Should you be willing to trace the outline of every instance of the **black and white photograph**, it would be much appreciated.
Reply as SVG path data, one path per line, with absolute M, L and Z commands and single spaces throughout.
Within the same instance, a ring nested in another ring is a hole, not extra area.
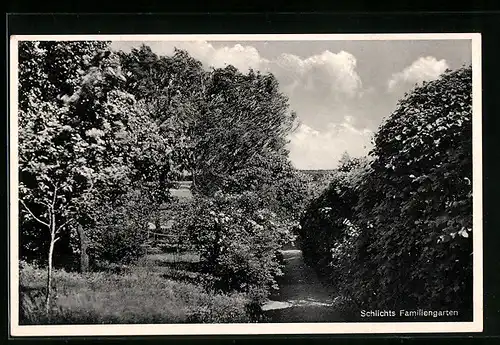
M 482 297 L 481 35 L 471 34 L 199 35 L 98 35 L 12 36 L 10 43 L 10 272 L 11 330 L 12 335 L 117 335 L 474 332 L 482 332 Z

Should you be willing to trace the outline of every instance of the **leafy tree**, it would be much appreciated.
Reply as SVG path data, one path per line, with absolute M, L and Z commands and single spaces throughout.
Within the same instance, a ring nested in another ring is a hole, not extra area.
M 192 171 L 193 153 L 192 125 L 203 103 L 203 86 L 206 75 L 200 62 L 191 57 L 186 51 L 175 49 L 173 56 L 159 56 L 152 52 L 150 46 L 142 45 L 139 49 L 134 48 L 130 53 L 119 52 L 124 72 L 127 76 L 126 90 L 134 95 L 138 101 L 142 102 L 144 111 L 150 116 L 161 129 L 162 136 L 169 138 L 172 146 L 172 159 L 177 165 L 179 170 Z
M 261 172 L 265 169 L 276 171 L 278 165 L 284 174 L 293 170 L 287 160 L 286 135 L 292 126 L 295 115 L 288 112 L 287 99 L 279 91 L 276 79 L 271 75 L 264 75 L 251 71 L 246 75 L 241 73 L 233 67 L 204 71 L 200 62 L 194 59 L 186 51 L 175 49 L 173 56 L 156 56 L 149 47 L 145 45 L 128 53 L 120 52 L 124 73 L 128 76 L 127 89 L 145 104 L 150 115 L 161 127 L 164 135 L 172 137 L 176 145 L 173 149 L 175 160 L 181 169 L 191 172 L 195 186 L 199 192 L 210 195 L 222 188 L 232 192 L 241 191 L 246 182 L 238 183 L 238 175 L 252 174 L 251 170 Z M 270 165 L 276 159 L 278 163 L 271 170 Z M 253 183 L 254 187 L 247 185 L 249 191 L 258 184 Z
M 101 223 L 106 217 L 102 205 L 113 205 L 132 188 L 137 188 L 154 200 L 168 199 L 171 173 L 176 170 L 172 168 L 169 142 L 160 133 L 159 128 L 145 113 L 132 95 L 122 90 L 125 81 L 117 55 L 108 50 L 94 51 L 103 45 L 90 42 L 21 42 L 20 49 L 19 167 L 20 171 L 20 204 L 27 221 L 35 221 L 49 230 L 48 279 L 46 307 L 49 309 L 52 265 L 54 246 L 64 235 L 76 229 L 79 236 L 82 270 L 87 269 L 88 261 L 85 256 L 87 235 L 84 226 Z M 30 70 L 37 78 L 32 80 Z
M 255 193 L 259 196 L 261 204 L 280 215 L 283 219 L 298 220 L 308 200 L 307 177 L 302 174 L 293 168 L 286 156 L 276 154 L 266 153 L 264 154 L 257 154 L 247 163 L 246 167 L 236 171 L 233 175 L 227 177 L 222 188 L 224 190 L 230 193 L 242 193 L 246 191 L 250 191 Z
M 262 162 L 261 168 L 265 168 L 268 163 L 275 159 L 281 162 L 288 157 L 286 137 L 294 124 L 295 114 L 288 111 L 287 99 L 279 90 L 277 81 L 273 75 L 251 71 L 247 74 L 243 74 L 231 65 L 227 67 L 212 70 L 204 84 L 204 94 L 205 100 L 198 117 L 195 118 L 192 137 L 195 138 L 195 146 L 194 169 L 198 182 L 196 186 L 201 193 L 209 195 L 225 187 L 228 183 L 228 179 L 239 171 L 249 168 L 257 162 Z
M 147 45 L 127 53 L 121 53 L 122 63 L 128 77 L 128 89 L 147 104 L 149 115 L 161 126 L 163 135 L 175 138 L 174 155 L 181 168 L 190 172 L 197 192 L 209 196 L 220 190 L 232 194 L 253 191 L 260 195 L 262 202 L 277 212 L 287 212 L 287 217 L 296 213 L 297 203 L 303 202 L 303 189 L 299 178 L 287 159 L 286 142 L 285 138 L 293 123 L 295 115 L 289 112 L 286 98 L 279 92 L 276 79 L 271 75 L 264 75 L 251 71 L 246 76 L 231 66 L 223 69 L 203 70 L 200 62 L 192 58 L 184 51 L 175 49 L 173 56 L 156 56 Z
M 83 73 L 99 59 L 105 55 L 109 42 L 97 41 L 66 42 L 40 41 L 20 41 L 19 46 L 19 92 L 18 96 L 20 109 L 25 110 L 30 106 L 30 100 L 35 99 L 42 101 L 53 101 L 60 105 L 65 97 L 73 94 L 79 85 Z
M 367 162 L 367 158 L 365 157 L 352 157 L 349 155 L 347 151 L 345 151 L 340 158 L 337 170 L 343 172 L 348 172 L 354 169 Z
M 89 66 L 91 51 L 99 45 L 83 42 L 75 42 L 67 44 L 59 42 L 20 42 L 19 100 L 19 160 L 20 182 L 20 205 L 25 217 L 34 221 L 47 228 L 50 235 L 48 262 L 48 273 L 46 307 L 48 312 L 50 301 L 52 262 L 55 243 L 61 239 L 60 235 L 75 218 L 80 203 L 89 196 L 98 177 L 87 163 L 81 152 L 90 151 L 94 154 L 103 149 L 99 142 L 86 143 L 73 125 L 72 106 L 66 99 L 66 91 L 80 92 L 75 87 L 75 79 L 82 69 Z M 69 53 L 78 54 L 74 65 L 75 73 L 68 72 L 73 62 L 65 60 Z M 111 65 L 107 71 L 114 72 Z
M 371 161 L 365 169 L 351 168 L 351 160 L 345 155 L 338 170 L 345 170 L 336 175 L 327 191 L 311 205 L 303 220 L 301 237 L 306 257 L 310 263 L 325 271 L 342 293 L 360 306 L 375 308 L 415 307 L 440 308 L 444 306 L 470 313 L 472 304 L 472 141 L 472 71 L 470 66 L 444 73 L 439 79 L 419 86 L 402 99 L 393 113 L 377 132 Z
M 193 203 L 193 213 L 185 216 L 187 226 L 194 242 L 206 260 L 205 269 L 216 277 L 218 287 L 224 289 L 260 289 L 272 283 L 277 263 L 275 252 L 282 243 L 273 237 L 283 233 L 289 234 L 290 224 L 302 206 L 305 192 L 299 176 L 287 160 L 286 137 L 293 124 L 295 114 L 288 112 L 287 100 L 279 91 L 276 79 L 271 75 L 264 75 L 251 71 L 246 76 L 232 67 L 203 71 L 201 64 L 183 51 L 177 49 L 171 57 L 155 55 L 148 46 L 143 46 L 128 53 L 120 53 L 124 72 L 128 76 L 126 88 L 145 104 L 145 111 L 160 126 L 163 136 L 175 138 L 174 159 L 182 168 L 191 172 L 198 196 Z M 251 231 L 245 219 L 255 219 L 257 210 L 270 213 L 274 225 L 268 228 L 266 245 L 256 241 L 260 238 Z M 232 219 L 227 226 L 220 226 L 209 212 L 215 207 Z M 228 251 L 224 254 L 217 252 L 218 245 Z M 243 205 L 243 200 L 250 201 L 253 206 Z M 251 269 L 247 265 L 257 265 Z

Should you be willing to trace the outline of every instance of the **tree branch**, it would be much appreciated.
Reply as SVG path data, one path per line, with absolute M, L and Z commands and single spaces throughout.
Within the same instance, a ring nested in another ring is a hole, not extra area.
M 20 201 L 24 207 L 35 220 L 44 225 L 50 228 L 50 225 L 46 222 L 43 221 L 34 215 L 33 213 L 27 206 L 24 202 L 24 201 L 20 199 Z
M 50 204 L 44 201 L 38 201 L 40 202 L 36 202 L 47 207 L 48 208 L 50 208 Z
M 87 190 L 86 193 L 88 193 L 93 190 L 94 186 L 94 182 L 93 179 L 90 179 L 90 186 Z
M 55 212 L 55 207 L 57 194 L 57 190 L 58 190 L 57 186 L 53 183 L 52 183 L 54 187 L 53 199 L 52 204 L 52 208 Z
M 55 233 L 56 234 L 58 234 L 62 228 L 75 219 L 72 218 L 68 220 L 58 227 Z

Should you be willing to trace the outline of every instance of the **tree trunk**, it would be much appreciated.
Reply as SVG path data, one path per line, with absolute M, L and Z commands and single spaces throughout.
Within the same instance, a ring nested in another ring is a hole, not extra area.
M 218 259 L 220 255 L 220 245 L 219 241 L 221 237 L 221 234 L 222 230 L 220 226 L 220 224 L 216 223 L 215 239 L 213 243 L 212 250 L 207 261 L 208 261 L 209 268 L 212 272 L 217 270 L 216 264 Z
M 52 274 L 53 256 L 55 241 L 55 230 L 54 230 L 52 231 L 51 232 L 51 238 L 48 257 L 48 271 L 47 282 L 46 301 L 45 306 L 46 312 L 49 317 L 50 313 L 50 308 L 52 285 Z
M 82 225 L 78 223 L 77 229 L 79 237 L 80 251 L 80 273 L 84 273 L 88 272 L 89 268 L 89 259 L 87 251 L 88 245 L 88 241 L 84 230 Z
M 161 224 L 160 213 L 159 208 L 160 210 L 160 205 L 157 205 L 156 210 L 155 221 L 154 219 L 156 231 L 157 232 L 161 233 Z

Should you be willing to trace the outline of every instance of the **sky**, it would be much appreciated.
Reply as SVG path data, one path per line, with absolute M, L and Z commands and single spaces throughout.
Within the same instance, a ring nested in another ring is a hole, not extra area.
M 289 97 L 290 110 L 296 111 L 300 124 L 289 137 L 290 160 L 297 169 L 335 169 L 342 154 L 346 151 L 352 156 L 366 155 L 372 147 L 372 136 L 384 119 L 389 117 L 400 99 L 418 83 L 435 79 L 447 69 L 455 69 L 472 62 L 471 40 L 421 40 L 313 41 L 274 41 L 182 41 L 145 42 L 157 55 L 172 55 L 174 47 L 186 50 L 206 67 L 222 67 L 231 64 L 244 73 L 250 68 L 274 74 L 279 82 L 281 91 Z M 114 49 L 128 51 L 134 47 L 139 47 L 143 42 L 116 41 L 111 44 Z

